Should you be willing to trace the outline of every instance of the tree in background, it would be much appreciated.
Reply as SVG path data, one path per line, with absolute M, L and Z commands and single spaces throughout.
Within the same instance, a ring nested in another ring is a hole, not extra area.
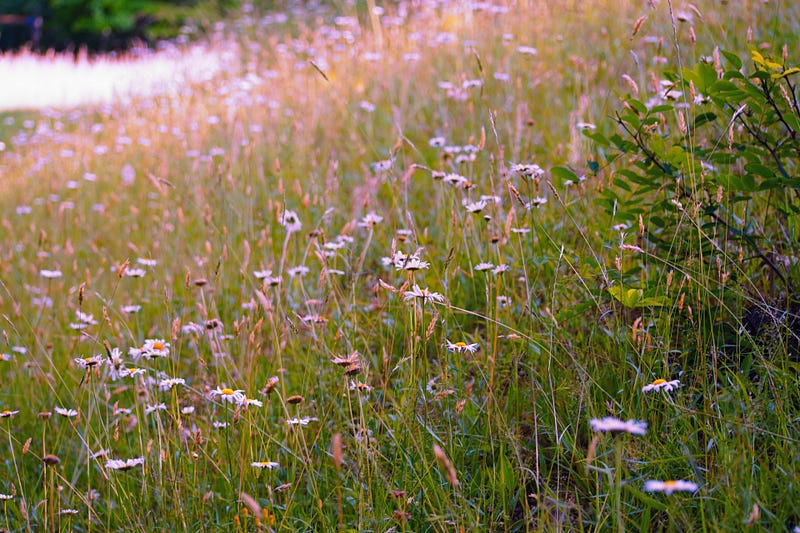
M 5 50 L 29 46 L 36 49 L 74 50 L 84 47 L 92 51 L 106 51 L 126 49 L 136 42 L 144 42 L 152 45 L 156 40 L 176 37 L 187 23 L 201 31 L 212 21 L 224 16 L 226 12 L 238 5 L 238 0 L 5 0 L 0 7 L 0 49 Z M 41 21 L 41 27 L 37 29 L 36 20 Z

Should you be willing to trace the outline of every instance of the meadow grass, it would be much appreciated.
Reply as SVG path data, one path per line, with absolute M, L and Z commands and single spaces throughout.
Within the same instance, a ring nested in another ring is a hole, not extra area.
M 4 343 L 0 360 L 0 526 L 12 531 L 78 530 L 321 531 L 783 530 L 800 524 L 795 466 L 799 458 L 797 364 L 784 344 L 749 336 L 741 318 L 759 283 L 742 284 L 736 344 L 702 321 L 713 306 L 714 271 L 654 260 L 635 272 L 675 296 L 672 306 L 622 307 L 608 291 L 637 260 L 636 227 L 621 226 L 598 205 L 598 196 L 614 179 L 613 168 L 591 170 L 601 151 L 581 131 L 615 132 L 613 116 L 633 81 L 644 95 L 657 96 L 662 70 L 695 63 L 718 47 L 749 57 L 751 47 L 774 53 L 796 41 L 799 8 L 790 2 L 671 3 L 586 0 L 511 4 L 397 3 L 376 11 L 343 6 L 246 13 L 227 23 L 229 59 L 215 79 L 169 94 L 79 109 L 3 114 L 0 161 L 3 214 L 0 302 Z M 569 184 L 549 170 L 566 165 L 581 179 Z M 632 422 L 609 428 L 606 416 Z

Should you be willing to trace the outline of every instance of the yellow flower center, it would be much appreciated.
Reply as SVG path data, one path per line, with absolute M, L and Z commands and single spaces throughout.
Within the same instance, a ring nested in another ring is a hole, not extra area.
M 670 489 L 668 488 L 673 488 L 677 485 L 676 481 L 665 481 L 664 483 L 664 487 Z
M 651 384 L 654 385 L 660 385 L 668 382 L 664 379 L 657 379 Z
M 222 394 L 225 395 L 229 396 L 234 394 L 234 390 L 230 388 L 226 388 L 222 389 Z
M 163 343 L 159 342 L 154 342 L 153 345 L 153 349 L 156 350 L 164 350 L 164 346 Z
M 465 342 L 461 341 L 457 342 L 455 344 L 456 347 L 460 347 L 462 348 L 467 346 Z

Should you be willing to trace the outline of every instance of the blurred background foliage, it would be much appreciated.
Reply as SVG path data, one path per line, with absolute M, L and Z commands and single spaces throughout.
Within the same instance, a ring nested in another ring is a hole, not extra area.
M 106 52 L 126 49 L 137 43 L 152 45 L 159 40 L 176 38 L 182 35 L 192 36 L 208 32 L 214 21 L 220 20 L 229 11 L 239 6 L 239 0 L 0 0 L 0 50 L 11 50 L 27 47 L 41 52 L 52 49 L 60 51 L 84 48 L 94 52 Z

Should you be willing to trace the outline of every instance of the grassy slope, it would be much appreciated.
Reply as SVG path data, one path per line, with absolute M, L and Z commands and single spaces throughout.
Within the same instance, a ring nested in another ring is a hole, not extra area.
M 122 108 L 37 117 L 42 129 L 25 145 L 10 145 L 2 156 L 2 308 L 9 361 L 0 361 L 0 408 L 21 411 L 1 420 L 0 493 L 17 495 L 2 507 L 0 526 L 37 530 L 56 523 L 98 529 L 257 527 L 238 495 L 253 495 L 263 509 L 260 524 L 279 530 L 568 530 L 625 525 L 633 529 L 738 530 L 758 504 L 761 527 L 774 530 L 795 525 L 800 517 L 791 477 L 797 458 L 796 377 L 782 353 L 748 352 L 752 373 L 715 356 L 716 342 L 675 309 L 634 312 L 612 306 L 602 284 L 614 269 L 620 236 L 594 202 L 608 172 L 569 188 L 547 174 L 538 184 L 507 171 L 511 164 L 567 165 L 582 176 L 593 149 L 577 129 L 585 121 L 607 133 L 628 73 L 646 94 L 664 67 L 678 61 L 667 2 L 650 9 L 627 2 L 532 2 L 499 14 L 419 7 L 379 32 L 332 24 L 330 12 L 260 30 L 245 19 L 233 24 L 243 58 L 215 83 Z M 789 3 L 745 2 L 721 7 L 699 2 L 692 21 L 677 24 L 682 62 L 690 64 L 719 46 L 747 56 L 747 30 L 775 51 L 792 37 L 798 13 Z M 170 358 L 138 362 L 150 376 L 183 377 L 187 384 L 165 392 L 144 378 L 111 381 L 105 369 L 85 375 L 72 358 L 140 345 L 149 337 L 171 342 Z M 647 437 L 594 438 L 587 420 L 610 414 L 649 422 Z M 644 479 L 691 479 L 701 486 L 696 495 L 645 494 Z M 400 289 L 415 283 L 444 294 L 446 304 L 409 304 L 378 281 Z M 421 249 L 430 269 L 409 273 L 382 266 L 380 257 Z M 244 410 L 208 398 L 218 385 L 242 390 L 265 405 Z M 449 145 L 481 145 L 473 162 L 457 163 L 427 141 L 443 135 Z M 88 455 L 101 449 L 121 458 L 144 456 L 145 466 L 118 473 Z M 141 257 L 158 261 L 143 278 L 119 277 L 113 268 Z M 656 378 L 676 379 L 684 385 L 671 395 L 643 395 L 640 387 Z M 460 172 L 475 184 L 468 192 L 433 179 L 428 169 Z M 330 359 L 359 351 L 365 372 L 350 379 Z M 289 235 L 277 221 L 284 208 L 296 211 L 304 227 Z M 481 351 L 467 356 L 446 351 L 445 340 L 479 343 Z M 479 215 L 466 213 L 461 200 L 500 196 Z M 283 278 L 280 287 L 264 287 L 252 272 L 267 268 Z M 78 418 L 36 418 L 57 405 L 80 410 Z M 437 83 L 483 82 L 452 98 Z M 184 332 L 180 327 L 215 319 L 223 325 L 200 334 Z M 99 322 L 79 332 L 70 328 L 79 309 Z M 652 338 L 638 343 L 630 329 L 640 315 Z M 478 272 L 474 267 L 484 261 L 511 267 L 502 275 Z M 328 258 L 322 253 L 340 234 L 354 238 Z M 510 186 L 526 201 L 542 195 L 549 201 L 526 211 Z M 357 225 L 370 210 L 384 218 L 372 228 Z M 279 386 L 267 397 L 259 394 L 270 376 L 280 376 Z M 281 463 L 275 470 L 255 470 L 249 463 L 267 459 Z M 60 269 L 64 276 L 50 281 L 39 276 L 40 269 Z M 127 164 L 136 172 L 132 185 L 124 185 L 121 174 Z M 316 417 L 306 427 L 287 425 L 293 417 Z M 392 158 L 391 170 L 377 173 L 373 163 Z M 311 271 L 293 279 L 287 270 L 301 264 Z M 59 456 L 58 466 L 41 466 L 45 453 Z M 163 402 L 167 409 L 146 415 L 145 406 Z M 641 14 L 649 17 L 634 37 L 631 30 Z M 135 315 L 121 312 L 127 303 L 143 306 Z M 343 461 L 331 443 L 341 433 Z M 447 482 L 448 460 L 460 486 Z M 523 45 L 537 48 L 536 56 L 517 51 Z M 448 457 L 436 461 L 434 444 Z M 350 389 L 359 380 L 372 390 Z M 397 229 L 412 230 L 404 242 Z M 36 305 L 46 295 L 53 306 Z M 79 514 L 57 516 L 66 507 Z

